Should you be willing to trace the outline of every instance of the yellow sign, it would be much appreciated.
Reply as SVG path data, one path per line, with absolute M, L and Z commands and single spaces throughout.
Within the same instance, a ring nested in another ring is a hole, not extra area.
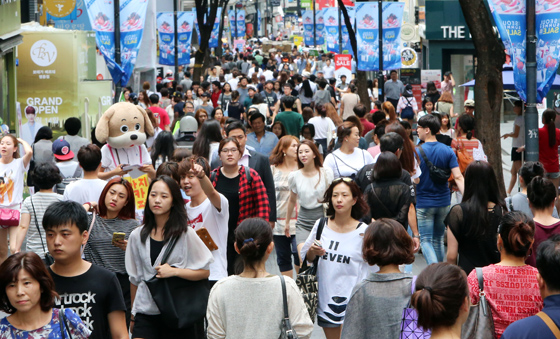
M 149 186 L 149 182 L 147 174 L 144 174 L 136 178 L 133 178 L 129 176 L 125 177 L 127 181 L 131 182 L 133 188 L 135 201 L 136 205 L 136 210 L 144 210 L 147 198 L 147 195 Z
M 401 57 L 402 63 L 404 67 L 408 67 L 413 65 L 416 63 L 417 59 L 417 55 L 416 51 L 411 48 L 404 48 L 401 52 Z
M 294 45 L 299 46 L 301 46 L 302 45 L 304 40 L 303 37 L 301 37 L 295 36 L 294 39 Z
M 76 0 L 45 0 L 44 4 L 47 12 L 52 16 L 58 18 L 65 17 L 69 15 L 74 11 L 76 4 Z

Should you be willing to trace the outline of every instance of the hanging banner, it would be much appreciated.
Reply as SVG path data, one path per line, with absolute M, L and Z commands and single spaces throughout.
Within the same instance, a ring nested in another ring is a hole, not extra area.
M 342 14 L 341 15 L 342 41 L 343 50 L 342 53 L 350 53 L 353 57 L 353 52 L 351 46 L 349 36 L 348 29 L 345 23 L 344 18 Z M 355 9 L 356 8 L 347 6 L 346 8 L 348 13 L 349 18 L 352 23 L 352 24 L 354 31 L 356 30 L 355 25 Z
M 236 26 L 237 32 L 237 39 L 241 39 L 245 38 L 246 33 L 245 14 L 245 10 L 237 10 Z
M 261 23 L 262 19 L 261 17 L 261 13 L 260 9 L 257 10 L 258 18 L 258 25 L 257 32 L 256 36 L 260 36 L 261 28 Z
M 139 47 L 142 41 L 142 37 L 146 14 L 148 0 L 142 0 L 138 1 L 126 0 L 120 5 L 121 59 L 121 65 L 124 73 L 120 83 L 124 86 L 127 84 L 132 74 L 137 57 Z
M 174 65 L 174 56 L 175 52 L 174 41 L 174 23 L 173 12 L 162 12 L 157 14 L 157 26 L 159 41 L 159 58 L 158 63 L 164 65 Z
M 316 13 L 316 23 L 315 27 L 316 33 L 316 44 L 317 46 L 321 46 L 325 44 L 325 22 L 324 18 L 326 9 L 321 9 L 323 10 L 317 10 Z
M 336 79 L 340 79 L 341 76 L 344 75 L 348 78 L 346 79 L 351 79 L 352 77 L 351 66 L 352 57 L 351 55 L 341 54 L 335 54 L 334 60 L 335 62 L 335 75 Z
M 47 22 L 52 19 L 55 23 L 55 28 L 71 30 L 92 30 L 90 22 L 87 13 L 85 2 L 84 0 L 78 0 L 76 1 L 67 1 L 67 3 L 56 3 L 53 1 L 45 1 L 44 4 L 46 11 L 46 20 Z M 58 7 L 64 5 L 60 8 Z
M 304 32 L 304 42 L 306 46 L 310 46 L 314 45 L 314 32 L 313 15 L 313 11 L 309 10 L 304 10 L 306 11 L 302 11 L 302 17 Z
M 526 14 L 525 1 L 515 1 L 508 4 L 500 0 L 489 0 L 488 3 L 507 53 L 511 56 L 513 67 L 515 89 L 523 101 L 527 101 L 526 86 L 526 70 L 525 68 L 526 46 L 525 42 L 526 38 Z M 537 3 L 537 13 L 544 8 L 543 4 L 545 1 L 538 0 Z M 540 51 L 540 43 L 538 46 L 537 61 L 545 51 Z M 539 35 L 540 28 L 539 23 L 539 14 L 537 14 L 537 35 Z M 539 70 L 539 64 L 543 66 L 539 61 L 537 67 Z M 539 80 L 539 75 L 537 75 L 537 83 Z M 541 74 L 542 80 L 542 72 L 536 71 Z
M 357 68 L 362 71 L 374 71 L 379 70 L 379 66 L 378 17 L 378 2 L 365 2 L 356 4 L 356 33 L 358 49 Z
M 178 54 L 179 52 L 178 59 L 179 65 L 185 65 L 190 63 L 190 59 L 192 36 L 192 28 L 194 24 L 194 12 L 179 12 L 177 21 L 178 23 Z
M 401 41 L 400 34 L 404 7 L 404 3 L 396 2 L 382 2 L 383 30 L 383 70 L 390 70 L 402 68 L 401 49 Z
M 325 28 L 326 37 L 327 51 L 335 53 L 340 53 L 339 38 L 339 8 L 328 8 L 324 10 Z M 343 24 L 341 21 L 341 26 Z
M 220 26 L 220 22 L 222 9 L 220 6 L 217 10 L 216 16 L 211 34 L 211 36 L 209 42 L 209 46 L 210 48 L 214 48 L 218 47 L 218 39 Z
M 537 43 L 537 102 L 541 103 L 546 96 L 554 81 L 558 67 L 559 55 L 560 51 L 557 44 L 560 39 L 560 4 L 556 2 L 550 2 L 543 0 L 536 0 L 536 31 L 538 40 Z
M 233 47 L 238 49 L 239 51 L 243 51 L 243 49 L 245 45 L 245 40 L 243 39 L 237 39 L 239 40 L 234 40 L 234 42 Z
M 228 12 L 228 16 L 230 24 L 231 32 L 231 37 L 232 41 L 236 39 L 237 37 L 236 23 L 235 10 L 229 10 Z

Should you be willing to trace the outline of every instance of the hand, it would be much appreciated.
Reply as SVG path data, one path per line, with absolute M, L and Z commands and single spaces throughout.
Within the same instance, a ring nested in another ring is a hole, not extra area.
M 95 202 L 88 202 L 84 204 L 83 205 L 87 212 L 94 212 L 99 213 L 98 204 Z
M 525 146 L 520 146 L 522 147 L 517 148 L 516 152 L 519 153 L 521 153 L 525 151 Z
M 156 277 L 159 278 L 167 278 L 175 276 L 176 268 L 170 266 L 167 263 L 163 265 L 160 265 L 155 268 L 157 272 Z
M 153 166 L 150 164 L 145 164 L 147 165 L 143 165 L 138 168 L 141 171 L 146 173 L 150 172 L 154 170 Z
M 286 237 L 290 238 L 291 237 L 290 230 L 289 226 L 286 226 L 285 229 L 285 233 Z
M 190 172 L 194 175 L 200 180 L 204 178 L 205 174 L 205 173 L 202 166 L 198 164 L 195 163 L 195 158 L 191 159 L 191 167 Z
M 112 245 L 119 248 L 124 251 L 126 251 L 126 249 L 128 241 L 126 240 L 117 240 L 119 241 L 112 242 Z
M 118 166 L 113 170 L 114 174 L 115 175 L 119 176 L 123 176 L 129 173 L 132 170 L 126 170 L 128 171 L 123 170 L 123 167 L 127 165 L 122 164 Z
M 506 134 L 505 134 L 501 136 L 503 139 L 508 139 L 506 138 L 510 137 L 510 134 L 508 133 Z
M 23 143 L 23 139 L 19 138 L 17 138 L 17 140 L 19 143 Z
M 413 238 L 412 241 L 413 239 L 414 247 L 414 253 L 417 253 L 420 248 L 420 239 L 418 238 Z
M 318 256 L 322 256 L 326 254 L 326 250 L 321 247 L 317 246 L 318 245 L 312 244 L 308 252 L 313 255 Z

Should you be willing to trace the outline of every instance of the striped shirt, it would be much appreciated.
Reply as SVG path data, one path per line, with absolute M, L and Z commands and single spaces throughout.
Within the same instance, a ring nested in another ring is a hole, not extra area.
M 54 203 L 63 200 L 63 196 L 59 194 L 37 192 L 31 197 L 26 198 L 23 203 L 21 211 L 21 214 L 30 214 L 30 220 L 27 235 L 27 251 L 31 251 L 37 253 L 40 257 L 44 257 L 45 251 L 47 251 L 46 234 L 42 224 L 43 216 L 47 208 Z

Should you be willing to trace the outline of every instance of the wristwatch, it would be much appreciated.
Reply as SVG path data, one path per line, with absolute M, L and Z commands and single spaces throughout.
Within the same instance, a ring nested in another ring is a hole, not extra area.
M 419 240 L 420 236 L 421 235 L 413 235 L 413 238 L 418 238 Z

